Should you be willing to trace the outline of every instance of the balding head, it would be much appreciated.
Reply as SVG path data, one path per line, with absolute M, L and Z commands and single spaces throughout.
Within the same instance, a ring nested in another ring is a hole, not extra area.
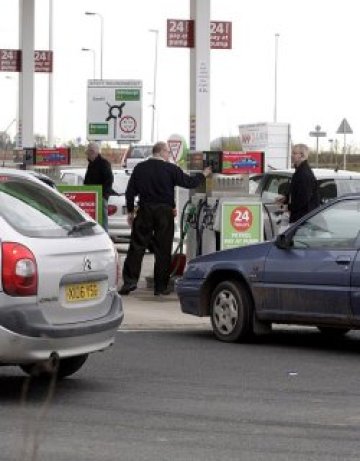
M 152 151 L 153 155 L 153 157 L 160 158 L 166 161 L 169 161 L 169 154 L 170 154 L 168 146 L 166 142 L 161 141 L 154 144 Z

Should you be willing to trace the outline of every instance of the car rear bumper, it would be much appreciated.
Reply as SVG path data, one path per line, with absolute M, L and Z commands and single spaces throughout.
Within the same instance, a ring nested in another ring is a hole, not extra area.
M 24 362 L 36 360 L 46 360 L 52 352 L 57 352 L 60 357 L 67 357 L 105 349 L 114 342 L 114 336 L 124 317 L 122 302 L 120 296 L 113 291 L 111 307 L 106 315 L 95 320 L 63 324 L 50 324 L 42 314 L 40 309 L 31 309 L 22 307 L 0 310 L 0 362 L 6 363 L 17 362 Z
M 123 319 L 123 308 L 121 299 L 117 292 L 114 291 L 109 294 L 112 298 L 110 307 L 107 313 L 103 317 L 85 321 L 79 321 L 72 323 L 62 323 L 64 324 L 49 323 L 43 314 L 40 308 L 36 305 L 32 307 L 28 306 L 25 308 L 23 306 L 0 309 L 0 326 L 14 333 L 30 337 L 66 338 L 98 333 L 110 329 L 117 328 L 121 323 Z

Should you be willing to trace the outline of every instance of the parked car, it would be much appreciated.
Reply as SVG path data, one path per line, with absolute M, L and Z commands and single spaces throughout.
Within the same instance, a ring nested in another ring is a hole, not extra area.
M 13 169 L 0 169 L 0 226 L 1 230 L 0 255 L 0 365 L 18 365 L 27 373 L 53 373 L 52 365 L 56 365 L 58 378 L 68 376 L 80 369 L 90 353 L 104 350 L 113 344 L 116 332 L 123 319 L 123 310 L 121 300 L 117 292 L 118 280 L 118 256 L 113 244 L 102 228 L 79 208 L 57 191 L 27 172 Z
M 27 173 L 34 176 L 46 184 L 53 188 L 56 188 L 56 182 L 50 177 L 40 172 L 34 171 L 36 170 L 25 170 Z
M 152 154 L 152 150 L 153 146 L 151 145 L 132 145 L 128 150 L 124 164 L 124 168 L 131 170 L 139 163 L 145 160 L 151 156 Z
M 125 198 L 125 192 L 130 175 L 130 173 L 122 169 L 114 169 L 113 171 L 114 179 L 113 188 L 117 195 L 110 196 L 108 203 L 108 216 L 109 234 L 114 242 L 128 242 L 130 239 L 131 229 L 128 224 L 127 219 L 127 214 Z M 67 169 L 61 170 L 60 177 L 62 183 L 72 185 L 82 185 L 85 178 L 86 168 L 71 168 Z
M 217 338 L 224 341 L 246 340 L 256 332 L 269 330 L 272 323 L 314 325 L 322 332 L 340 336 L 352 329 L 360 329 L 360 231 L 360 194 L 352 194 L 335 199 L 308 214 L 272 241 L 213 253 L 190 260 L 182 278 L 177 281 L 176 289 L 183 312 L 198 316 L 210 316 L 213 330 Z
M 250 182 L 253 191 L 255 182 L 259 183 L 255 192 L 260 195 L 264 206 L 264 218 L 265 238 L 270 239 L 278 234 L 288 221 L 288 215 L 286 206 L 275 203 L 275 199 L 280 195 L 285 195 L 289 189 L 291 179 L 294 169 L 276 170 L 269 171 L 261 175 L 251 175 Z M 321 203 L 325 203 L 330 200 L 341 196 L 350 193 L 360 192 L 360 173 L 346 170 L 316 169 L 312 169 L 318 182 Z

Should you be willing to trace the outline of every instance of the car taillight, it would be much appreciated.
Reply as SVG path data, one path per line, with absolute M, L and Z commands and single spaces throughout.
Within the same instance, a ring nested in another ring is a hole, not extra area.
M 31 296 L 37 294 L 38 282 L 38 274 L 36 260 L 32 252 L 25 246 L 17 243 L 9 242 L 4 242 L 2 245 L 2 283 L 4 292 L 11 296 Z
M 114 215 L 117 211 L 117 206 L 115 205 L 108 205 L 108 216 Z

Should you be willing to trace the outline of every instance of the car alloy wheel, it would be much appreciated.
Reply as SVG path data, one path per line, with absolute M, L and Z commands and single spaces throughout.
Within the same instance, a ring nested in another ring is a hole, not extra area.
M 228 342 L 239 341 L 243 341 L 249 338 L 252 334 L 252 303 L 247 290 L 242 284 L 237 281 L 223 281 L 216 286 L 211 296 L 210 307 L 211 322 L 215 334 L 218 339 Z

